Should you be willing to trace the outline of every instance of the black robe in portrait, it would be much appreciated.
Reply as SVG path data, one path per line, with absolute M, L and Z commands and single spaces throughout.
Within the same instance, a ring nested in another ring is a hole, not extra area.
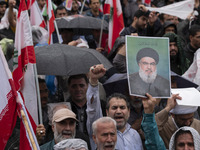
M 147 83 L 143 81 L 140 77 L 138 71 L 137 73 L 131 74 L 130 74 L 129 78 L 130 84 L 130 88 L 131 94 L 140 95 L 146 96 L 144 95 L 147 93 L 148 93 L 154 97 L 170 97 L 170 85 L 169 80 L 168 80 L 164 78 L 159 75 L 157 75 L 157 76 L 153 83 Z

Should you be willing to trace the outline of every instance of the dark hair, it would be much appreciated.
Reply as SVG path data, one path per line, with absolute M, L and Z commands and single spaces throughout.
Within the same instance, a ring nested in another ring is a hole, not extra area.
M 188 130 L 184 130 L 180 129 L 176 134 L 175 136 L 174 143 L 176 145 L 178 137 L 184 134 L 188 134 L 192 135 L 192 133 Z
M 107 98 L 107 102 L 106 109 L 109 110 L 110 104 L 111 103 L 109 103 L 112 98 L 123 99 L 126 103 L 128 109 L 130 109 L 130 105 L 128 100 L 126 96 L 120 93 L 115 93 L 111 95 Z
M 87 84 L 89 82 L 87 77 L 86 74 L 79 74 L 77 75 L 73 75 L 68 78 L 68 84 L 69 86 L 73 78 L 74 79 L 79 79 L 84 78 Z
M 139 10 L 136 11 L 134 15 L 134 17 L 140 18 L 142 16 L 148 17 L 150 12 L 148 11 L 149 12 L 145 12 L 139 9 Z
M 189 35 L 194 36 L 195 36 L 197 32 L 200 32 L 200 26 L 196 24 L 194 24 L 194 26 L 193 24 L 189 30 Z
M 57 10 L 61 10 L 65 9 L 66 13 L 68 13 L 68 12 L 65 6 L 61 5 L 60 5 L 55 9 L 54 13 L 56 17 L 57 11 Z
M 45 83 L 46 85 L 45 79 L 39 78 L 38 77 L 38 82 L 41 83 Z

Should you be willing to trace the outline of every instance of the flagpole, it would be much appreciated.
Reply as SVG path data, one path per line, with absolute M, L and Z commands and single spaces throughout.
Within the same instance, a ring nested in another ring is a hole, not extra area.
M 101 47 L 102 37 L 103 32 L 103 28 L 105 16 L 104 14 L 101 22 L 101 28 L 99 42 L 99 47 Z
M 80 14 L 82 14 L 85 3 L 86 0 L 84 0 L 81 8 Z
M 59 44 L 61 44 L 61 40 L 59 34 L 60 36 L 59 32 L 56 21 L 54 19 L 54 25 L 58 39 Z
M 27 131 L 28 135 L 30 139 L 30 141 L 32 145 L 33 150 L 37 150 L 37 148 L 33 138 L 33 136 L 30 130 L 26 117 L 24 111 L 21 109 L 20 111 L 22 120 L 23 120 L 25 127 Z
M 38 102 L 39 116 L 39 120 L 40 124 L 43 124 L 42 115 L 42 111 L 41 102 L 40 93 L 38 80 L 37 73 L 36 64 L 33 64 L 33 67 L 35 79 L 36 86 L 37 98 Z
M 19 107 L 20 109 L 21 119 L 22 117 L 23 122 L 27 132 L 30 139 L 30 140 L 33 150 L 38 150 L 39 148 L 39 144 L 38 146 L 37 140 L 32 128 L 30 121 L 28 117 L 28 115 L 24 106 L 23 103 L 22 99 L 19 93 L 16 94 L 16 99 Z

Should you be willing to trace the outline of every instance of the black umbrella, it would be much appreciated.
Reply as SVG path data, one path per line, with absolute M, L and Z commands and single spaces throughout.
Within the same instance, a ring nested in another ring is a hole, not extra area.
M 177 88 L 187 88 L 192 87 L 197 88 L 198 86 L 198 85 L 194 83 L 191 81 L 190 81 L 187 79 L 171 71 L 171 79 L 173 84 L 175 81 Z
M 46 46 L 40 47 L 35 48 L 36 61 L 37 69 L 38 74 L 45 75 L 73 75 L 85 73 L 88 73 L 91 66 L 98 64 L 104 64 L 105 69 L 108 69 L 112 67 L 112 65 L 108 60 L 107 58 L 97 51 L 93 49 L 81 48 L 76 47 L 63 44 L 54 44 Z
M 57 22 L 58 29 L 73 29 L 74 34 L 81 35 L 88 35 L 92 34 L 91 29 L 101 29 L 102 20 L 98 18 L 86 16 L 80 15 L 71 15 L 73 16 L 69 16 L 56 19 L 56 24 Z M 104 31 L 108 31 L 108 24 L 104 19 L 103 24 L 103 29 Z

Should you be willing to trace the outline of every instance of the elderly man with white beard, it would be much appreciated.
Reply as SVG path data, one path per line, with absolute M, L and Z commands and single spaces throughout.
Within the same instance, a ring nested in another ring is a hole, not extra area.
M 52 129 L 54 133 L 54 139 L 51 141 L 41 146 L 40 145 L 40 150 L 53 150 L 54 145 L 66 139 L 81 138 L 87 142 L 86 139 L 84 139 L 80 132 L 77 135 L 76 128 L 76 123 L 77 121 L 75 113 L 74 113 L 70 110 L 66 108 L 62 108 L 58 110 L 57 110 L 53 116 L 52 125 Z
M 154 97 L 168 97 L 170 94 L 170 89 L 169 80 L 166 79 L 157 74 L 157 65 L 159 61 L 159 56 L 157 52 L 154 49 L 150 48 L 141 48 L 143 49 L 139 50 L 136 57 L 137 63 L 139 67 L 139 72 L 134 73 L 129 75 L 130 89 L 130 90 L 132 94 L 145 96 L 146 93 L 148 93 L 152 95 Z

